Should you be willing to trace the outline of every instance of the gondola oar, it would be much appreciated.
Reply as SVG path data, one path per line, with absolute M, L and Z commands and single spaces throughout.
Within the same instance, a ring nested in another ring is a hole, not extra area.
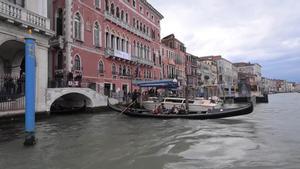
M 129 108 L 136 102 L 136 100 L 134 101 L 128 105 L 125 109 L 121 111 L 121 115 L 122 114 Z

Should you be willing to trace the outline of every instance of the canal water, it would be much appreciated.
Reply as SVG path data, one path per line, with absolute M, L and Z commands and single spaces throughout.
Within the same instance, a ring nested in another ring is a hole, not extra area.
M 37 133 L 38 142 L 36 146 L 27 148 L 22 145 L 24 138 L 22 123 L 0 124 L 0 169 L 7 169 L 134 169 L 174 169 L 223 168 L 254 169 L 260 168 L 273 169 L 300 169 L 300 93 L 284 94 L 269 95 L 270 104 L 257 104 L 253 114 L 233 118 L 203 121 L 178 119 L 174 120 L 139 119 L 126 117 L 115 112 L 108 112 L 96 114 L 87 114 L 63 116 L 54 116 L 37 123 Z

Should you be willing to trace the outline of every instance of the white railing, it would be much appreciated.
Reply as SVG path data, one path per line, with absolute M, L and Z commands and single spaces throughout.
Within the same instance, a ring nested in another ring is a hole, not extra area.
M 50 28 L 50 20 L 47 18 L 37 14 L 19 6 L 13 4 L 9 2 L 2 0 L 0 0 L 0 16 L 5 17 L 14 21 L 20 22 L 26 25 L 26 24 L 35 28 L 40 29 L 49 30 Z
M 125 29 L 145 39 L 151 41 L 151 38 L 146 34 L 140 31 L 126 23 L 120 19 L 117 18 L 112 15 L 107 11 L 105 11 L 105 18 L 111 21 Z

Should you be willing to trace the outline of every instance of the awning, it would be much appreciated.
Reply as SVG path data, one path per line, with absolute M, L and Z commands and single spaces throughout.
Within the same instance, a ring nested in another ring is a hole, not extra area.
M 136 85 L 140 87 L 149 87 L 166 88 L 177 88 L 179 86 L 177 80 L 175 79 L 170 79 L 166 80 L 158 80 L 148 81 L 144 81 L 134 82 L 133 85 Z

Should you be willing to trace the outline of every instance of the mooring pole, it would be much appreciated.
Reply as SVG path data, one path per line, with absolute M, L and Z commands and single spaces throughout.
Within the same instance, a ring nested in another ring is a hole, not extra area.
M 31 36 L 32 32 L 29 28 L 28 33 L 28 34 L 25 35 L 25 132 L 26 132 L 24 145 L 27 146 L 31 146 L 35 144 L 36 143 L 35 134 L 35 85 L 36 81 L 35 78 L 36 68 L 35 47 L 35 39 Z

